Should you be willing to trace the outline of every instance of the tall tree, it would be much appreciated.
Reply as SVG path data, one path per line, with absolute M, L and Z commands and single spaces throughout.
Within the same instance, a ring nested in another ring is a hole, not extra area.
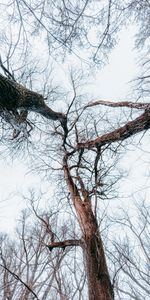
M 79 244 L 82 248 L 88 284 L 89 300 L 106 300 L 114 299 L 114 292 L 106 260 L 104 246 L 102 240 L 96 212 L 99 199 L 105 199 L 112 188 L 117 179 L 116 175 L 112 170 L 110 160 L 112 152 L 116 152 L 122 143 L 137 134 L 147 131 L 150 127 L 150 104 L 145 101 L 141 102 L 116 102 L 99 100 L 95 101 L 81 101 L 79 78 L 71 77 L 73 96 L 65 112 L 56 112 L 46 104 L 44 95 L 27 88 L 19 83 L 20 78 L 24 78 L 24 74 L 31 79 L 31 74 L 38 69 L 28 68 L 29 53 L 32 53 L 34 41 L 39 43 L 38 37 L 48 42 L 48 51 L 44 53 L 48 60 L 47 53 L 51 55 L 64 57 L 70 51 L 80 58 L 85 54 L 85 60 L 92 56 L 92 63 L 104 63 L 109 49 L 113 48 L 116 42 L 116 32 L 122 28 L 123 21 L 127 22 L 126 15 L 140 24 L 140 37 L 142 36 L 141 29 L 142 24 L 147 25 L 146 19 L 141 18 L 145 13 L 149 15 L 149 2 L 145 1 L 142 7 L 138 1 L 128 1 L 122 5 L 117 1 L 84 1 L 58 1 L 58 3 L 46 1 L 31 2 L 14 0 L 14 1 L 2 4 L 6 9 L 4 16 L 12 30 L 10 37 L 7 28 L 2 39 L 2 53 L 5 58 L 0 64 L 6 76 L 0 75 L 0 113 L 3 121 L 13 128 L 12 138 L 18 140 L 23 136 L 27 141 L 32 129 L 32 121 L 27 114 L 31 111 L 46 118 L 45 133 L 42 126 L 43 141 L 39 140 L 37 151 L 42 162 L 57 179 L 61 179 L 60 190 L 62 195 L 66 195 L 75 212 L 80 229 L 81 235 L 78 239 L 71 239 L 51 242 L 48 246 L 51 251 L 55 248 L 61 247 L 65 248 Z M 106 116 L 106 112 L 104 107 L 117 108 L 120 116 L 120 107 L 129 110 L 128 118 L 123 117 L 113 118 Z M 51 137 L 47 124 L 51 124 Z M 16 69 L 12 66 L 16 61 Z M 147 34 L 144 41 L 146 45 Z M 111 172 L 113 177 L 109 180 Z M 86 53 L 88 48 L 88 58 Z M 80 51 L 81 55 L 75 50 Z
M 101 237 L 95 211 L 98 199 L 104 199 L 107 192 L 108 187 L 112 187 L 113 182 L 105 184 L 103 181 L 109 169 L 108 166 L 103 170 L 103 160 L 105 156 L 105 152 L 111 151 L 111 144 L 121 142 L 134 135 L 150 128 L 150 104 L 146 103 L 120 102 L 119 103 L 99 101 L 89 103 L 82 107 L 76 103 L 76 96 L 74 96 L 72 101 L 65 116 L 67 130 L 56 129 L 55 134 L 55 145 L 53 144 L 55 151 L 55 155 L 54 159 L 63 173 L 64 178 L 69 193 L 68 196 L 74 208 L 81 231 L 82 237 L 78 240 L 55 241 L 48 246 L 50 250 L 57 247 L 67 247 L 77 245 L 82 246 L 88 283 L 89 293 L 89 299 L 114 299 L 113 289 L 108 270 L 103 243 Z M 97 121 L 94 119 L 95 115 L 95 111 L 93 110 L 92 120 L 89 119 L 89 112 L 93 107 L 102 105 L 114 107 L 124 107 L 129 109 L 144 110 L 144 112 L 134 119 L 113 130 L 108 129 L 108 131 L 101 135 L 101 122 L 105 120 L 99 120 L 100 116 L 98 112 Z M 11 97 L 12 82 L 1 76 L 2 83 L 7 81 L 7 86 L 9 93 L 10 104 L 12 98 L 15 104 L 14 106 L 16 110 L 20 108 L 18 98 L 15 97 L 14 90 Z M 10 115 L 13 111 L 8 102 L 8 107 L 4 106 L 3 102 L 1 102 L 1 111 L 5 113 L 7 111 Z M 30 103 L 24 92 L 24 96 L 22 108 L 30 109 Z M 33 104 L 37 112 L 40 107 L 37 93 L 37 99 L 35 96 L 36 105 Z M 17 95 L 18 87 L 15 82 L 15 90 Z M 55 150 L 59 142 L 61 149 Z M 95 202 L 95 208 L 93 211 L 93 199 Z M 50 155 L 46 152 L 47 159 Z M 98 137 L 92 138 L 95 134 Z M 9 119 L 4 119 L 9 122 Z M 75 82 L 73 82 L 75 89 Z M 73 113 L 75 110 L 75 117 Z M 49 146 L 47 142 L 46 147 Z M 5 97 L 7 98 L 7 92 Z M 70 117 L 73 115 L 73 119 Z M 55 168 L 55 164 L 52 166 Z

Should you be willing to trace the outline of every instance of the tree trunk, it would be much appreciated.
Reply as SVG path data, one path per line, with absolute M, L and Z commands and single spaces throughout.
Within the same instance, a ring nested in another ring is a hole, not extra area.
M 93 232 L 93 234 L 91 231 L 91 237 L 86 238 L 86 236 L 84 237 L 83 248 L 83 252 L 86 271 L 88 284 L 89 296 L 89 300 L 110 300 L 114 299 L 113 292 L 113 287 L 112 287 L 107 267 L 106 260 L 103 247 L 103 244 L 99 234 L 97 230 L 97 233 Z
M 111 283 L 106 261 L 103 245 L 100 235 L 96 218 L 93 213 L 92 209 L 91 200 L 88 193 L 85 189 L 82 183 L 82 199 L 81 194 L 71 175 L 69 166 L 68 165 L 67 154 L 63 160 L 64 174 L 65 178 L 70 194 L 77 216 L 78 220 L 82 233 L 82 242 L 84 261 L 86 270 L 88 286 L 89 294 L 89 300 L 113 300 L 114 298 L 113 291 L 113 287 Z
M 79 222 L 81 226 L 81 229 L 83 233 L 83 249 L 84 261 L 86 270 L 88 286 L 89 294 L 89 300 L 113 300 L 114 298 L 113 291 L 113 287 L 111 283 L 105 256 L 102 239 L 101 239 L 96 219 L 93 213 L 90 201 L 85 201 L 87 202 L 82 202 L 82 209 L 77 209 L 78 205 L 76 206 L 78 217 Z
M 81 178 L 78 175 L 78 179 L 81 187 L 80 192 L 78 187 L 74 181 L 71 175 L 70 168 L 68 164 L 68 155 L 66 154 L 63 159 L 64 178 L 65 178 L 72 202 L 74 206 L 77 216 L 78 221 L 82 232 L 82 242 L 84 261 L 86 270 L 88 286 L 89 294 L 89 300 L 114 300 L 113 287 L 111 283 L 106 261 L 103 245 L 100 235 L 96 218 L 93 212 L 91 203 L 91 199 L 88 192 L 85 188 L 84 184 Z

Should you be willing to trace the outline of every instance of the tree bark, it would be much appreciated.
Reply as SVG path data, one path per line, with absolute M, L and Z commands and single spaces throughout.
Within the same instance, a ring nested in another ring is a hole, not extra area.
M 89 300 L 113 300 L 114 298 L 113 291 L 113 287 L 111 283 L 106 261 L 102 240 L 100 235 L 96 218 L 93 213 L 90 199 L 85 191 L 82 192 L 85 196 L 82 200 L 78 189 L 72 178 L 68 164 L 67 155 L 66 155 L 63 162 L 64 174 L 65 178 L 70 194 L 77 216 L 78 220 L 82 233 L 82 244 L 84 261 L 86 270 L 88 286 L 89 296 Z
M 101 239 L 94 236 L 94 233 L 93 236 L 90 240 L 85 240 L 84 255 L 86 272 L 87 276 L 88 286 L 89 296 L 89 300 L 110 300 L 114 299 L 113 292 L 113 288 L 111 284 L 109 276 L 107 267 L 103 248 L 102 241 Z M 97 245 L 99 245 L 98 247 L 99 253 L 97 253 Z
M 97 223 L 92 211 L 92 207 L 91 209 L 89 204 L 88 207 L 88 213 L 84 211 L 83 214 L 87 213 L 87 220 L 89 220 L 88 224 L 86 223 L 85 225 L 82 221 L 82 226 L 84 231 L 83 240 L 83 252 L 86 271 L 88 284 L 89 296 L 89 300 L 110 300 L 114 299 L 113 292 L 113 288 L 111 283 L 104 252 L 103 243 L 99 232 Z M 82 216 L 82 211 L 81 213 L 81 217 L 79 218 L 83 219 Z
M 12 80 L 7 78 L 1 74 L 0 75 L 0 112 L 2 112 L 6 110 L 8 111 L 15 112 L 17 109 L 21 109 L 38 113 L 44 116 L 45 118 L 54 120 L 59 120 L 63 125 L 66 121 L 66 116 L 62 113 L 54 111 L 49 107 L 46 104 L 42 95 L 28 89 L 23 86 Z
M 79 143 L 78 144 L 77 149 L 91 149 L 98 146 L 101 147 L 107 144 L 110 144 L 118 141 L 122 141 L 125 140 L 130 137 L 145 130 L 146 130 L 150 129 L 150 108 L 147 110 L 142 114 L 138 117 L 132 121 L 130 121 L 123 126 L 116 129 L 111 132 L 107 133 L 97 137 L 97 138 L 93 140 L 89 140 L 85 142 Z

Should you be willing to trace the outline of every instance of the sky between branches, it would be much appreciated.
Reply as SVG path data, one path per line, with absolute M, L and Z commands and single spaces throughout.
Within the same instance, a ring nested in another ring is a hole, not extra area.
M 110 55 L 109 64 L 103 69 L 98 72 L 95 78 L 90 78 L 90 83 L 86 88 L 95 99 L 112 100 L 112 101 L 135 100 L 131 96 L 131 83 L 129 86 L 128 82 L 134 78 L 137 74 L 136 53 L 133 49 L 134 46 L 132 37 L 134 33 L 134 28 L 131 27 L 131 31 L 122 31 L 120 38 L 120 43 Z M 19 217 L 19 213 L 22 208 L 26 207 L 26 204 L 21 197 L 21 193 L 25 193 L 28 189 L 41 186 L 43 193 L 47 188 L 48 186 L 46 182 L 42 182 L 39 176 L 34 174 L 28 173 L 28 168 L 24 161 L 18 161 L 10 162 L 9 158 L 6 159 L 2 157 L 0 161 L 0 183 L 1 181 L 0 190 L 0 197 L 1 201 L 0 204 L 1 208 L 0 221 L 0 226 L 1 230 L 12 231 L 16 223 L 16 221 Z M 142 146 L 143 140 L 137 150 L 135 156 L 135 151 L 132 152 L 128 151 L 126 156 L 123 160 L 121 164 L 126 170 L 130 170 L 130 174 L 127 178 L 123 180 L 119 190 L 124 197 L 128 188 L 128 194 L 136 191 L 139 193 L 145 194 L 145 190 L 141 190 L 146 183 L 146 187 L 149 185 L 148 180 L 145 176 L 150 171 L 144 167 L 146 166 L 147 158 L 146 152 L 143 157 L 140 147 L 148 151 L 148 141 L 146 140 Z M 60 77 L 59 81 L 62 83 L 64 79 L 65 85 L 70 85 L 66 74 L 67 66 L 62 64 L 62 65 L 55 63 L 55 68 L 54 73 L 59 72 Z M 115 205 L 122 204 L 118 201 L 124 201 L 122 196 L 122 200 L 118 200 Z M 47 193 L 52 194 L 50 188 Z M 128 199 L 128 203 L 130 203 L 130 199 Z

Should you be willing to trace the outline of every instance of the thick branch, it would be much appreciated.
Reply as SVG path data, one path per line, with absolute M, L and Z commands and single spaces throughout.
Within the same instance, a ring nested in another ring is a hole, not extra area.
M 115 142 L 120 141 L 122 141 L 138 133 L 148 129 L 150 128 L 150 112 L 147 111 L 145 112 L 134 120 L 129 122 L 123 126 L 111 132 L 105 134 L 96 138 L 97 139 L 87 141 L 83 143 L 78 143 L 77 149 L 90 149 L 96 146 L 101 146 Z
M 76 246 L 80 246 L 81 244 L 81 240 L 63 240 L 65 241 L 58 242 L 54 242 L 48 245 L 47 246 L 51 252 L 53 249 L 54 248 L 62 248 L 64 249 L 69 246 L 69 247 Z
M 138 103 L 125 101 L 119 102 L 106 101 L 102 100 L 98 100 L 98 101 L 89 102 L 85 107 L 86 108 L 95 106 L 100 105 L 112 107 L 127 107 L 131 108 L 138 109 L 150 110 L 150 103 Z
M 9 79 L 0 74 L 0 110 L 7 110 L 13 112 L 14 112 L 18 109 L 24 109 L 28 111 L 32 111 L 40 114 L 44 116 L 45 118 L 53 120 L 59 120 L 64 128 L 65 124 L 66 126 L 66 116 L 62 113 L 56 112 L 47 106 L 44 100 L 44 97 L 41 95 L 28 89 L 12 80 Z

